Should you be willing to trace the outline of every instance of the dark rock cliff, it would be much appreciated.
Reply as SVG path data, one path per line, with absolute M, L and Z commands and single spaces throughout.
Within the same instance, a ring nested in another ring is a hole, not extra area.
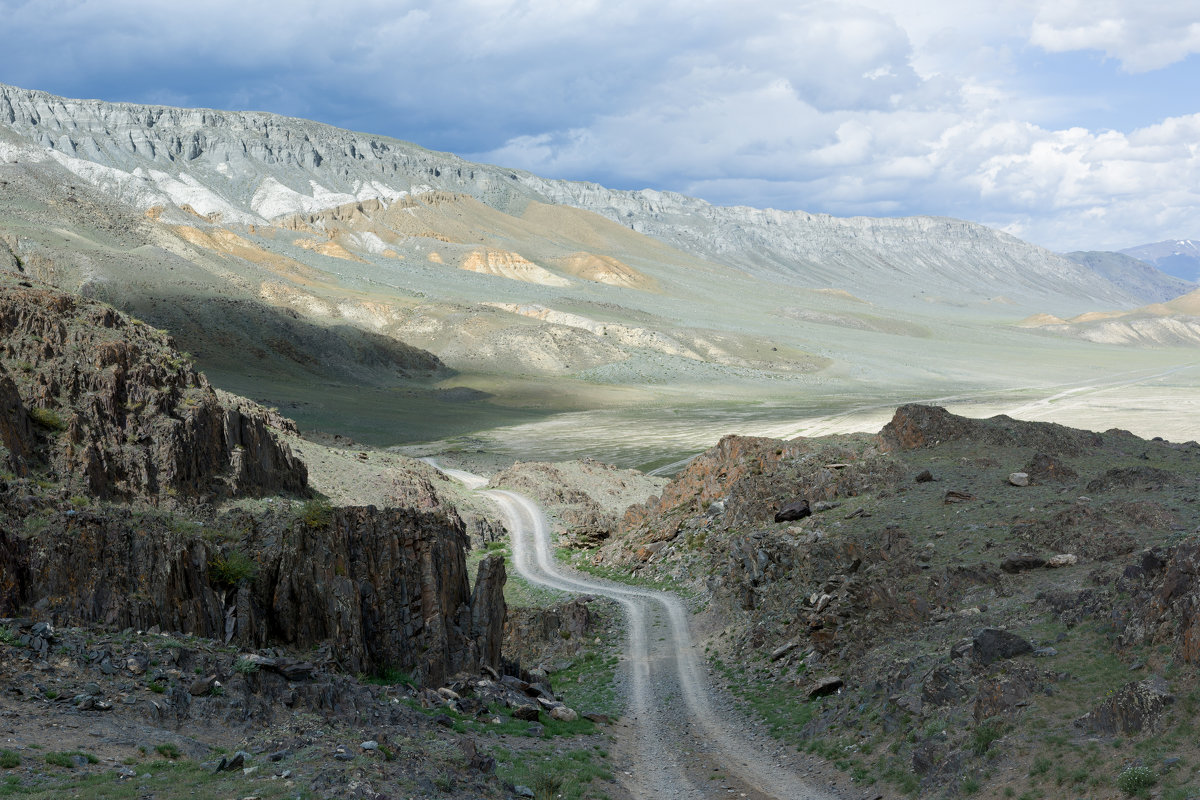
M 465 530 L 457 515 L 368 507 L 311 510 L 305 505 L 299 513 L 260 518 L 238 513 L 203 525 L 127 511 L 66 511 L 53 516 L 41 531 L 23 537 L 0 524 L 0 617 L 27 609 L 58 624 L 101 624 L 112 628 L 159 629 L 219 639 L 246 647 L 281 645 L 301 649 L 327 644 L 334 660 L 349 673 L 402 669 L 421 682 L 437 684 L 458 671 L 499 666 L 499 638 L 505 612 L 502 595 L 505 568 L 499 559 L 484 560 L 473 601 L 464 557 Z
M 203 375 L 197 372 L 163 332 L 130 319 L 107 306 L 24 281 L 10 274 L 0 276 L 0 360 L 13 386 L 0 374 L 0 400 L 6 409 L 2 443 L 12 462 L 27 458 L 32 447 L 19 405 L 35 424 L 40 459 L 53 477 L 73 491 L 107 499 L 200 499 L 234 495 L 307 494 L 307 470 L 269 431 L 265 412 L 246 402 L 231 407 L 222 403 Z

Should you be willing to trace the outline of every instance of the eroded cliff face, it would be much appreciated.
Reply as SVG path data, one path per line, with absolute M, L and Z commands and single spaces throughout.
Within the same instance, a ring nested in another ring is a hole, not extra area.
M 325 645 L 333 659 L 349 674 L 401 668 L 422 682 L 435 684 L 460 671 L 499 666 L 499 648 L 504 616 L 502 560 L 488 559 L 481 566 L 474 599 L 467 578 L 464 525 L 456 514 L 356 507 L 332 509 L 307 505 L 261 518 L 239 512 L 202 524 L 182 524 L 176 516 L 141 514 L 119 509 L 101 512 L 69 510 L 44 516 L 37 532 L 20 535 L 15 525 L 0 525 L 0 550 L 4 579 L 0 586 L 0 616 L 12 616 L 25 608 L 60 625 L 101 625 L 111 628 L 160 629 L 216 639 L 250 648 L 278 645 L 299 650 Z M 12 513 L 20 503 L 17 485 L 9 487 L 6 509 Z
M 27 281 L 9 273 L 0 275 L 0 364 L 8 373 L 0 373 L 0 399 L 6 410 L 2 441 L 13 467 L 36 456 L 68 490 L 107 499 L 201 499 L 238 495 L 307 494 L 307 470 L 271 432 L 267 412 L 246 401 L 222 403 L 203 375 L 195 371 L 186 355 L 177 352 L 167 334 L 126 317 L 110 307 Z M 36 446 L 30 440 L 26 418 L 34 422 Z

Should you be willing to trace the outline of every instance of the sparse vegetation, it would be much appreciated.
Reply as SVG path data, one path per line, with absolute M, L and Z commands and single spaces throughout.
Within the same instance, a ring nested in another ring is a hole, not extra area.
M 35 406 L 29 409 L 29 415 L 31 420 L 36 424 L 42 428 L 50 431 L 59 432 L 66 430 L 67 424 L 63 417 L 57 410 L 53 409 Z
M 301 507 L 297 517 L 301 523 L 310 528 L 322 528 L 328 526 L 333 520 L 333 506 L 324 499 L 315 498 L 305 502 Z
M 12 769 L 18 767 L 21 762 L 20 756 L 16 752 L 6 749 L 0 751 L 0 768 L 7 769 Z
M 1152 769 L 1145 766 L 1131 766 L 1122 771 L 1116 779 L 1117 788 L 1129 795 L 1139 796 L 1145 793 L 1158 782 L 1158 774 Z
M 181 752 L 175 744 L 171 743 L 162 743 L 155 746 L 155 752 L 167 759 L 173 760 L 177 759 L 181 756 Z
M 209 564 L 210 573 L 216 583 L 234 587 L 240 583 L 252 581 L 257 574 L 258 566 L 249 556 L 236 549 L 231 549 L 213 558 Z

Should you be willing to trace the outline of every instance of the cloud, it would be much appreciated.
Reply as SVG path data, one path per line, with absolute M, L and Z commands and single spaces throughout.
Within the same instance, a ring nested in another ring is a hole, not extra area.
M 1160 69 L 1200 51 L 1200 21 L 1193 2 L 1129 2 L 1125 0 L 1059 0 L 1044 5 L 1032 23 L 1030 42 L 1051 52 L 1095 50 L 1120 61 L 1124 69 L 1134 73 Z
M 1156 238 L 1200 235 L 1200 203 L 1194 195 L 1196 123 L 1188 108 L 1102 128 L 1075 115 L 1097 102 L 1119 103 L 1099 81 L 1101 57 L 1125 71 L 1127 94 L 1148 98 L 1158 67 L 1187 71 L 1200 44 L 1195 14 L 1184 3 L 939 0 L 900 4 L 887 0 L 744 0 L 579 0 L 570 4 L 545 0 L 345 0 L 335 6 L 310 0 L 253 2 L 218 0 L 187 6 L 143 0 L 0 0 L 0 77 L 16 84 L 72 96 L 269 111 L 317 119 L 557 177 L 594 180 L 622 188 L 652 187 L 693 193 L 708 200 L 843 214 L 942 214 L 995 223 L 1056 248 L 1125 246 Z M 1068 54 L 1083 54 L 1075 71 L 1045 89 L 1046 74 Z M 1104 119 L 1123 120 L 1117 107 Z

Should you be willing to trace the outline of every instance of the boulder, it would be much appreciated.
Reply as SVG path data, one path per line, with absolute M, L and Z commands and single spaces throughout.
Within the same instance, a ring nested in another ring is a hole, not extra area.
M 1160 677 L 1155 676 L 1141 681 L 1127 683 L 1078 721 L 1082 728 L 1103 734 L 1132 734 L 1151 729 L 1164 710 L 1176 700 L 1169 691 L 1166 682 Z
M 1012 658 L 1019 655 L 1032 652 L 1034 648 L 1029 641 L 1018 635 L 1006 630 L 995 628 L 985 628 L 976 632 L 972 639 L 972 646 L 971 655 L 974 660 L 983 665 L 989 665 L 997 661 Z
M 1029 570 L 1040 568 L 1046 565 L 1046 559 L 1038 555 L 1026 553 L 1010 555 L 1001 562 L 1000 567 L 1005 573 L 1014 574 Z
M 832 694 L 837 692 L 844 686 L 844 682 L 842 678 L 834 676 L 830 676 L 818 680 L 814 683 L 810 685 L 806 692 L 808 698 L 812 699 Z
M 810 516 L 812 512 L 808 499 L 800 499 L 794 500 L 784 505 L 774 516 L 774 521 L 777 523 L 795 521 Z
M 1057 554 L 1048 559 L 1045 564 L 1046 568 L 1054 569 L 1072 566 L 1078 563 L 1078 557 L 1073 554 Z
M 1024 472 L 1014 472 L 1009 474 L 1007 480 L 1010 485 L 1018 487 L 1025 487 L 1030 485 L 1030 476 Z

